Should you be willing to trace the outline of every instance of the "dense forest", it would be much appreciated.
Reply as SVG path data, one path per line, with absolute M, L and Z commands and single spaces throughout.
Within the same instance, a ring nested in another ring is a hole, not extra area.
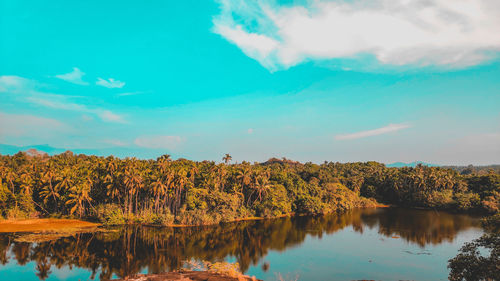
M 410 207 L 417 207 L 490 213 L 498 213 L 500 206 L 500 175 L 494 171 L 486 173 L 460 173 L 454 169 L 418 165 L 417 167 L 389 168 L 377 162 L 355 163 L 343 163 L 326 162 L 322 164 L 301 163 L 285 159 L 271 159 L 263 163 L 247 163 L 231 164 L 231 155 L 225 154 L 222 164 L 211 161 L 196 162 L 184 159 L 173 160 L 166 154 L 154 160 L 76 155 L 69 151 L 58 155 L 52 156 L 32 150 L 18 153 L 12 156 L 0 155 L 0 215 L 4 218 L 47 217 L 75 217 L 99 220 L 107 224 L 141 223 L 170 225 L 175 224 L 191 225 L 208 224 L 254 217 L 275 217 L 292 214 L 321 214 L 361 207 L 372 207 L 379 203 Z

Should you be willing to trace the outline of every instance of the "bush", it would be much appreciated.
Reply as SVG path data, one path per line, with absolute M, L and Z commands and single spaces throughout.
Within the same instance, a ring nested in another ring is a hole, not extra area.
M 500 233 L 500 213 L 498 213 L 496 214 L 482 219 L 482 224 L 484 228 L 488 231 L 496 233 Z
M 30 216 L 31 215 L 17 206 L 7 210 L 7 214 L 6 215 L 7 219 L 28 219 Z
M 220 218 L 218 219 L 210 215 L 205 211 L 201 210 L 181 210 L 180 214 L 176 216 L 176 222 L 183 225 L 204 225 L 215 224 L 220 222 Z
M 134 221 L 141 224 L 160 225 L 167 226 L 173 224 L 174 220 L 174 215 L 173 215 L 167 210 L 162 210 L 158 213 L 153 211 L 149 209 L 144 209 L 146 210 L 142 210 L 135 216 Z
M 323 201 L 327 204 L 326 212 L 339 211 L 343 211 L 359 207 L 376 207 L 376 203 L 373 199 L 369 199 L 359 196 L 354 192 L 349 189 L 345 186 L 339 183 L 326 183 L 325 189 L 323 197 Z
M 449 280 L 497 280 L 500 275 L 500 234 L 484 234 L 482 237 L 464 245 L 457 256 L 449 260 L 448 268 L 450 269 Z
M 126 223 L 126 219 L 121 208 L 118 205 L 114 204 L 102 204 L 97 206 L 96 211 L 96 216 L 100 222 L 104 224 L 105 225 L 119 225 L 124 224 Z
M 478 207 L 476 206 L 479 206 L 480 200 L 480 199 L 478 194 L 470 193 L 463 193 L 459 192 L 461 193 L 455 193 L 454 197 L 457 210 L 458 209 L 464 211 L 470 210 Z
M 434 191 L 430 193 L 429 199 L 427 203 L 428 207 L 439 208 L 447 208 L 452 207 L 455 202 L 453 199 L 453 191 L 451 190 L 444 190 L 442 191 Z
M 500 193 L 495 191 L 491 193 L 493 194 L 492 195 L 485 197 L 483 201 L 481 201 L 481 204 L 482 208 L 486 210 L 487 212 L 492 214 L 500 212 Z
M 275 217 L 291 213 L 292 209 L 292 205 L 287 194 L 286 188 L 282 185 L 274 185 L 270 190 L 263 200 L 255 205 L 256 215 L 262 217 Z
M 295 207 L 295 212 L 299 213 L 300 214 L 317 214 L 326 213 L 324 204 L 323 204 L 319 198 L 310 196 L 311 195 L 300 195 L 295 201 L 294 203 Z

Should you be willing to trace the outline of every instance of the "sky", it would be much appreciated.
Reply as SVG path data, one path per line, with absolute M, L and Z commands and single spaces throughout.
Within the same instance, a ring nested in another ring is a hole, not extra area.
M 225 153 L 231 154 L 234 161 L 262 161 L 275 157 L 320 163 L 324 161 L 378 161 L 384 163 L 422 161 L 435 164 L 500 164 L 500 2 L 491 0 L 440 0 L 234 1 L 230 0 L 140 1 L 46 1 L 0 0 L 0 144 L 22 146 L 46 144 L 52 147 L 85 151 L 90 154 L 153 158 L 163 154 L 195 160 L 220 160 Z

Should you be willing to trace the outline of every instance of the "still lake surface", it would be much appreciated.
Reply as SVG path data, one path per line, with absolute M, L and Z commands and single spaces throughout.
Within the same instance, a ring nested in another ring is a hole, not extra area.
M 478 217 L 425 210 L 384 208 L 353 210 L 343 214 L 311 217 L 300 217 L 230 223 L 207 227 L 169 228 L 142 227 L 138 226 L 115 228 L 113 232 L 79 234 L 51 241 L 35 243 L 16 242 L 17 234 L 0 234 L 0 280 L 101 280 L 126 276 L 135 273 L 154 273 L 168 271 L 183 267 L 186 261 L 194 260 L 238 262 L 242 271 L 247 274 L 265 280 L 277 280 L 278 273 L 286 280 L 312 281 L 317 280 L 448 280 L 447 260 L 456 255 L 459 249 L 464 243 L 480 237 L 483 232 Z

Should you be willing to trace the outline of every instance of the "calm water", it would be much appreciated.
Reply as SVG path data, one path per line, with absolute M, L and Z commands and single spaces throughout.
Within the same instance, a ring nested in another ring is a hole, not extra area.
M 278 272 L 287 280 L 345 280 L 373 279 L 378 280 L 447 280 L 447 260 L 455 256 L 463 243 L 479 237 L 482 233 L 478 219 L 465 215 L 455 215 L 442 212 L 391 208 L 379 209 L 355 210 L 344 214 L 315 217 L 302 217 L 232 223 L 214 227 L 170 228 L 135 227 L 119 228 L 114 232 L 86 234 L 81 234 L 48 242 L 34 243 L 15 242 L 17 235 L 0 235 L 0 280 L 83 280 L 116 278 L 139 272 L 150 273 L 168 271 L 182 267 L 186 260 L 198 260 L 239 262 L 242 272 L 266 280 L 277 280 Z

